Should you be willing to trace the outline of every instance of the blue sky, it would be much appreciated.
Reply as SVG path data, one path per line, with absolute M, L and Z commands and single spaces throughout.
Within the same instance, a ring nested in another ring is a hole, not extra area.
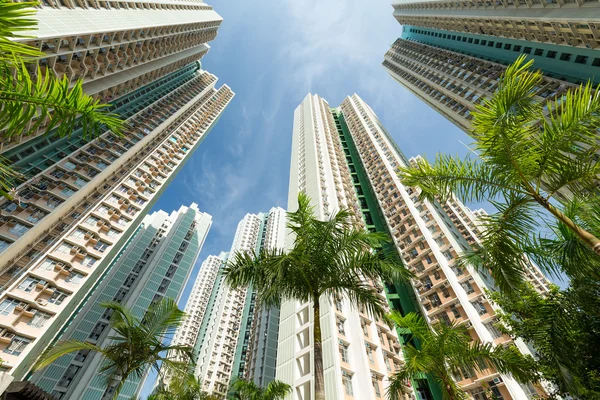
M 467 151 L 460 142 L 469 143 L 468 136 L 392 79 L 381 65 L 384 53 L 401 33 L 401 27 L 392 16 L 391 0 L 268 0 L 256 1 L 218 0 L 210 3 L 224 19 L 212 48 L 203 60 L 203 68 L 220 77 L 218 82 L 228 84 L 237 94 L 218 123 L 153 208 L 170 211 L 195 201 L 201 210 L 213 215 L 213 225 L 182 300 L 186 299 L 200 263 L 208 256 L 230 248 L 237 223 L 245 214 L 267 211 L 274 206 L 286 207 L 293 118 L 293 111 L 309 91 L 321 95 L 333 106 L 339 105 L 347 94 L 357 93 L 370 105 L 407 156 L 420 154 L 432 157 L 438 152 L 464 155 Z
M 422 154 L 432 157 L 438 152 L 465 154 L 467 150 L 460 142 L 470 143 L 468 136 L 392 79 L 381 65 L 384 53 L 401 33 L 401 26 L 393 19 L 390 0 L 312 0 L 294 1 L 290 0 L 258 1 L 221 0 L 211 4 L 224 19 L 211 49 L 203 60 L 203 68 L 219 77 L 219 84 L 227 84 L 237 93 L 217 124 L 153 208 L 170 211 L 195 201 L 201 210 L 213 215 L 213 225 L 200 258 L 229 249 L 237 223 L 245 214 L 267 211 L 274 206 L 286 207 L 293 118 L 293 111 L 309 91 L 321 95 L 333 106 L 339 105 L 347 94 L 358 93 L 373 109 L 407 156 Z

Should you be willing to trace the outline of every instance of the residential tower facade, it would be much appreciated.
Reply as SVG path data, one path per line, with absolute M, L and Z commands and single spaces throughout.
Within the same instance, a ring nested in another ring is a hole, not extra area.
M 118 302 L 139 319 L 143 318 L 151 304 L 165 298 L 179 299 L 200 252 L 212 222 L 211 215 L 200 212 L 196 204 L 187 207 L 183 206 L 170 214 L 163 211 L 157 211 L 145 217 L 133 236 L 108 269 L 106 274 L 57 339 L 62 340 L 78 339 L 102 347 L 110 344 L 115 333 L 111 331 L 109 324 L 112 313 L 99 304 L 106 302 Z M 112 399 L 116 385 L 107 385 L 107 376 L 100 371 L 103 361 L 101 355 L 83 351 L 65 356 L 33 376 L 32 381 L 58 399 Z M 138 396 L 142 381 L 132 376 L 127 380 L 118 399 L 130 399 Z
M 500 345 L 511 341 L 495 327 L 495 308 L 485 297 L 485 289 L 494 289 L 494 283 L 489 274 L 478 272 L 469 267 L 461 268 L 457 262 L 459 256 L 471 248 L 469 237 L 478 233 L 464 229 L 469 226 L 470 216 L 462 224 L 444 209 L 444 205 L 419 199 L 419 190 L 403 186 L 396 173 L 397 168 L 410 163 L 391 138 L 371 108 L 357 95 L 348 96 L 339 108 L 331 108 L 325 100 L 316 95 L 308 95 L 295 111 L 289 198 L 289 207 L 293 209 L 298 192 L 304 191 L 312 198 L 321 218 L 326 218 L 342 206 L 356 211 L 362 226 L 370 230 L 388 232 L 405 264 L 416 276 L 411 285 L 385 285 L 376 282 L 391 307 L 403 314 L 419 310 L 431 324 L 457 322 L 465 325 L 473 339 Z M 376 399 L 384 397 L 389 378 L 402 364 L 401 344 L 409 338 L 348 304 L 346 299 L 326 299 L 321 299 L 326 397 L 330 399 Z M 293 399 L 313 400 L 310 332 L 311 326 L 309 305 L 287 302 L 281 306 L 277 378 L 294 385 Z M 481 372 L 467 371 L 455 378 L 459 385 L 475 398 L 483 398 L 484 384 L 500 398 L 524 399 L 536 394 L 535 388 L 521 385 L 510 377 L 499 374 L 492 369 Z M 415 395 L 420 399 L 437 398 L 435 388 L 424 381 L 411 382 Z
M 255 292 L 252 288 L 232 289 L 225 284 L 223 275 L 219 274 L 205 312 L 197 342 L 196 341 L 197 357 L 196 375 L 203 383 L 205 390 L 218 396 L 225 397 L 229 389 L 229 385 L 233 377 L 245 377 L 246 364 L 249 359 L 249 349 L 254 347 L 250 344 L 255 331 L 263 329 L 262 332 L 274 332 L 267 328 L 275 322 L 276 314 L 271 315 L 271 324 L 263 327 L 259 324 L 253 324 L 254 319 L 262 319 Z M 262 247 L 274 249 L 283 248 L 285 231 L 285 210 L 277 207 L 264 214 L 247 214 L 238 225 L 230 253 L 221 253 L 221 268 L 239 252 L 259 252 Z M 260 357 L 255 361 L 259 366 L 252 364 L 252 368 L 262 369 L 274 376 L 275 360 L 271 353 L 269 357 Z
M 123 106 L 128 109 L 126 133 L 121 137 L 108 132 L 89 142 L 81 143 L 79 137 L 61 139 L 48 144 L 33 139 L 14 149 L 24 157 L 17 164 L 29 179 L 15 189 L 15 200 L 0 200 L 1 219 L 0 232 L 0 263 L 3 267 L 0 273 L 0 331 L 3 367 L 19 380 L 25 376 L 39 355 L 70 320 L 71 315 L 104 275 L 108 267 L 121 248 L 129 239 L 153 204 L 205 137 L 234 95 L 228 86 L 216 87 L 216 77 L 200 68 L 200 63 L 193 63 L 125 96 Z M 32 325 L 31 321 L 36 312 L 47 314 L 48 318 L 43 327 Z M 26 160 L 32 157 L 44 162 L 33 164 Z
M 534 67 L 543 71 L 544 77 L 536 92 L 538 101 L 559 99 L 567 90 L 589 80 L 600 84 L 600 34 L 596 26 L 600 21 L 600 4 L 595 2 L 554 0 L 550 1 L 531 0 L 511 1 L 467 1 L 463 2 L 406 0 L 394 4 L 394 16 L 403 27 L 402 37 L 397 40 L 385 55 L 383 65 L 392 77 L 468 134 L 471 128 L 471 112 L 495 91 L 500 77 L 508 65 L 522 55 L 534 61 Z
M 208 43 L 214 39 L 222 19 L 211 7 L 200 0 L 126 2 L 85 0 L 46 0 L 36 6 L 37 30 L 29 33 L 37 39 L 24 40 L 44 53 L 37 61 L 28 66 L 32 75 L 45 74 L 51 72 L 60 78 L 67 77 L 72 85 L 81 78 L 85 92 L 106 103 L 113 103 L 119 98 L 191 63 L 200 60 L 209 49 Z M 36 134 L 27 136 L 17 136 L 0 142 L 0 151 L 5 151 L 34 138 Z M 38 129 L 38 135 L 44 132 L 48 121 L 44 121 Z

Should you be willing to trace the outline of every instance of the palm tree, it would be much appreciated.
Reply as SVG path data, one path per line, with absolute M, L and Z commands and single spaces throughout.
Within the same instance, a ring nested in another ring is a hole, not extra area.
M 528 356 L 523 356 L 514 345 L 507 347 L 484 344 L 473 340 L 464 326 L 453 323 L 449 325 L 438 323 L 430 329 L 426 321 L 415 313 L 409 313 L 405 317 L 394 311 L 389 318 L 400 328 L 409 330 L 414 338 L 420 342 L 421 346 L 419 350 L 409 342 L 404 345 L 403 349 L 405 362 L 401 369 L 391 377 L 388 389 L 388 396 L 390 400 L 400 400 L 406 389 L 406 384 L 409 380 L 420 379 L 426 374 L 432 374 L 439 384 L 444 400 L 465 400 L 470 397 L 459 388 L 452 376 L 462 376 L 463 371 L 481 371 L 492 368 L 501 373 L 511 375 L 517 380 L 523 383 L 533 382 L 537 380 L 533 359 Z
M 407 280 L 410 274 L 396 258 L 386 257 L 379 248 L 388 241 L 387 235 L 354 229 L 351 213 L 347 210 L 341 210 L 327 221 L 321 221 L 316 218 L 308 197 L 302 193 L 298 196 L 298 211 L 288 213 L 288 226 L 294 238 L 291 250 L 286 253 L 279 250 L 264 250 L 258 256 L 252 253 L 237 253 L 224 269 L 225 280 L 233 289 L 253 285 L 263 306 L 277 305 L 283 300 L 293 300 L 312 303 L 313 315 L 313 358 L 315 385 L 315 399 L 324 400 L 323 358 L 321 345 L 320 302 L 335 297 L 347 297 L 354 306 L 363 306 L 375 316 L 384 316 L 387 308 L 386 299 L 371 285 L 370 281 L 394 282 Z
M 175 375 L 187 372 L 187 366 L 192 357 L 192 349 L 187 346 L 174 345 L 170 346 L 163 343 L 165 336 L 172 335 L 183 319 L 185 315 L 178 307 L 174 299 L 166 298 L 159 302 L 152 304 L 145 315 L 141 320 L 135 317 L 132 313 L 117 302 L 101 303 L 103 307 L 113 311 L 110 321 L 110 328 L 118 334 L 109 338 L 112 342 L 103 348 L 88 342 L 73 340 L 61 342 L 50 348 L 43 354 L 34 366 L 34 371 L 44 368 L 63 356 L 76 351 L 88 351 L 100 353 L 105 362 L 101 370 L 107 377 L 108 391 L 115 387 L 113 399 L 117 399 L 121 390 L 127 379 L 131 376 L 141 378 L 149 367 L 159 372 L 162 364 L 163 370 L 172 371 Z
M 545 224 L 570 231 L 572 241 L 561 245 L 575 245 L 577 252 L 598 265 L 600 250 L 600 231 L 592 231 L 575 214 L 567 212 L 571 202 L 582 203 L 575 198 L 591 192 L 587 199 L 594 200 L 600 165 L 596 160 L 600 147 L 597 131 L 600 126 L 600 90 L 594 92 L 591 84 L 583 85 L 543 104 L 535 98 L 535 93 L 543 78 L 542 72 L 530 69 L 533 62 L 521 57 L 507 68 L 493 97 L 479 105 L 473 114 L 473 148 L 477 156 L 464 159 L 439 154 L 433 164 L 423 160 L 410 167 L 402 167 L 399 172 L 404 184 L 421 188 L 422 197 L 444 201 L 455 194 L 465 202 L 491 200 L 500 212 L 483 219 L 486 231 L 482 237 L 482 245 L 469 257 L 473 264 L 489 268 L 501 289 L 510 290 L 521 284 L 523 270 L 522 253 L 538 248 L 544 238 L 537 235 Z M 562 204 L 557 204 L 553 197 L 563 198 Z M 588 268 L 578 274 L 583 275 L 591 272 Z M 600 269 L 595 269 L 594 275 L 600 276 Z M 580 213 L 586 208 L 578 206 Z
M 281 400 L 292 391 L 292 387 L 289 385 L 277 380 L 271 382 L 264 388 L 257 385 L 252 381 L 240 379 L 237 379 L 232 383 L 231 388 L 235 392 L 233 399 L 238 400 Z
M 217 397 L 202 390 L 202 384 L 193 373 L 182 374 L 180 374 L 173 377 L 167 386 L 158 386 L 146 400 L 217 400 Z

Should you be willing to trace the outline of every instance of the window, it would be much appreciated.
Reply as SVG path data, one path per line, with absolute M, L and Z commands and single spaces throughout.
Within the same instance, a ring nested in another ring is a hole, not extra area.
M 600 58 L 595 58 L 592 63 L 592 66 L 599 67 L 600 67 Z
M 86 232 L 80 229 L 77 229 L 71 233 L 70 237 L 75 237 L 73 238 L 81 239 L 85 237 Z
M 513 47 L 513 51 L 518 52 L 522 51 L 521 50 L 521 46 L 518 45 L 514 45 Z
M 534 55 L 537 56 L 542 56 L 544 51 L 542 50 L 544 49 L 538 49 L 536 48 L 534 52 Z
M 572 57 L 572 54 L 568 53 L 562 53 L 560 56 L 560 60 L 563 61 L 570 61 Z
M 495 47 L 498 48 L 502 48 L 502 43 L 501 42 L 497 42 Z
M 548 51 L 546 55 L 547 58 L 552 58 L 552 59 L 556 58 L 557 52 L 555 51 Z
M 74 192 L 75 191 L 69 188 L 65 188 L 63 189 L 62 189 L 61 193 L 67 197 L 70 197 Z
M 340 342 L 339 347 L 339 351 L 341 358 L 342 362 L 346 363 L 350 363 L 349 362 L 348 345 L 342 342 Z
M 81 281 L 84 277 L 85 276 L 77 272 L 71 272 L 67 278 L 66 277 L 66 282 L 71 284 L 74 285 L 79 285 Z
M 496 327 L 496 323 L 497 322 L 493 321 L 484 324 L 486 328 L 490 333 L 494 339 L 495 339 L 499 338 L 503 336 L 502 332 Z
M 486 40 L 481 40 L 481 45 L 484 46 L 488 43 L 487 42 Z
M 524 47 L 523 53 L 527 54 L 531 54 L 532 48 L 530 47 Z
M 4 350 L 5 353 L 19 356 L 22 352 L 31 341 L 32 340 L 20 336 L 14 335 L 10 343 Z
M 94 249 L 100 252 L 104 252 L 109 246 L 109 244 L 105 242 L 100 240 L 95 244 Z
M 54 271 L 54 268 L 57 263 L 56 261 L 48 259 L 45 259 L 42 263 L 38 269 L 43 270 L 50 271 Z
M 575 63 L 582 64 L 587 64 L 587 62 L 589 58 L 588 56 L 578 55 L 575 59 Z
M 364 346 L 366 346 L 366 352 L 368 356 L 370 363 L 374 363 L 374 358 L 373 351 L 368 343 Z
M 85 256 L 81 263 L 82 265 L 87 267 L 91 267 L 96 263 L 97 259 L 88 255 L 89 256 Z
M 345 371 L 342 371 L 342 380 L 345 391 L 345 394 L 349 396 L 353 396 L 352 377 L 352 375 Z
M 488 47 L 493 47 L 494 45 L 494 41 L 488 41 Z
M 450 308 L 450 309 L 453 314 L 454 318 L 460 318 L 461 316 L 460 312 L 459 311 L 454 304 Z
M 26 305 L 15 299 L 9 298 L 5 298 L 0 304 L 0 315 L 7 315 L 11 313 L 16 307 L 21 305 L 24 306 Z
M 470 282 L 466 281 L 468 282 L 461 283 L 461 285 L 467 294 L 475 293 L 473 292 L 475 291 Z
M 477 311 L 479 315 L 484 315 L 488 312 L 486 308 L 482 302 L 478 300 L 472 302 L 471 303 L 475 308 Z
M 447 250 L 443 252 L 444 257 L 448 260 L 452 260 L 453 257 L 451 252 Z
M 367 323 L 363 321 L 361 325 L 362 327 L 363 333 L 365 337 L 369 337 L 369 332 L 368 325 Z
M 56 305 L 60 305 L 68 296 L 67 294 L 55 288 L 54 287 L 54 291 L 52 295 L 48 300 L 49 303 L 52 303 Z
M 71 171 L 75 169 L 77 166 L 73 162 L 69 161 L 68 161 L 63 164 L 63 165 L 65 168 Z
M 19 237 L 20 237 L 29 230 L 29 227 L 19 223 L 16 223 L 15 225 L 10 228 L 9 227 L 9 232 Z
M 371 380 L 372 381 L 375 392 L 376 397 L 381 397 L 381 392 L 379 382 L 379 380 L 375 378 Z
M 344 320 L 338 318 L 337 320 L 338 332 L 338 333 L 344 335 L 345 337 L 345 329 Z
M 65 243 L 61 243 L 57 249 L 57 252 L 59 252 L 67 254 L 69 253 L 73 246 L 69 244 Z
M 45 285 L 46 283 L 47 282 L 40 279 L 34 277 L 28 276 L 18 287 L 18 289 L 26 292 L 30 292 L 34 289 L 37 284 L 40 284 Z
M 47 321 L 51 318 L 50 314 L 35 310 L 35 313 L 31 320 L 29 321 L 28 325 L 34 327 L 39 328 L 43 327 L 46 322 Z
M 506 50 L 510 50 L 511 48 L 511 44 L 508 44 L 508 43 L 504 45 L 504 49 Z
M 98 223 L 99 219 L 93 216 L 89 216 L 86 220 L 85 223 L 89 225 L 95 226 Z

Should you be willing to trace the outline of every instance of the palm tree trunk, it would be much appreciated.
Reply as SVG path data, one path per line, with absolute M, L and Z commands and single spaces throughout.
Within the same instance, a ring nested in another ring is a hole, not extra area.
M 547 201 L 547 200 L 543 199 L 537 199 L 540 204 L 545 208 L 560 221 L 563 223 L 572 231 L 589 247 L 598 255 L 600 255 L 600 240 L 592 234 L 579 226 L 571 219 Z
M 320 311 L 319 296 L 316 296 L 313 305 L 313 317 L 314 321 L 313 336 L 314 351 L 313 356 L 315 388 L 315 400 L 325 400 L 324 375 L 323 365 L 322 342 L 320 320 Z
M 118 380 L 119 383 L 118 384 L 116 388 L 112 399 L 115 400 L 117 400 L 121 391 L 123 387 L 126 382 L 127 378 L 120 377 Z M 115 380 L 117 379 L 112 379 Z
M 455 392 L 454 387 L 450 382 L 448 377 L 440 377 L 440 381 L 441 380 L 443 384 L 443 388 L 445 391 L 449 400 L 456 400 L 460 397 L 457 397 Z

